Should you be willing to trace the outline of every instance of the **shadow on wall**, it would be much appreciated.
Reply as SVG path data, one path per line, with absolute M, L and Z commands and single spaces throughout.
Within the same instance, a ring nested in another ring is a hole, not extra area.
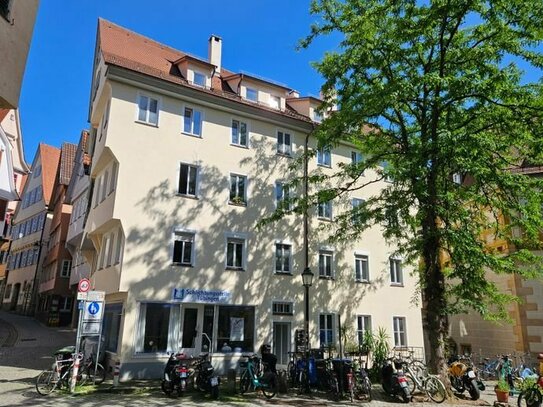
M 228 205 L 230 179 L 228 175 L 209 163 L 198 163 L 200 172 L 198 200 L 179 196 L 175 192 L 177 186 L 167 179 L 161 181 L 143 197 L 136 198 L 132 205 L 141 210 L 142 226 L 132 228 L 126 231 L 124 270 L 145 270 L 143 279 L 129 283 L 132 298 L 166 301 L 170 299 L 174 288 L 222 289 L 227 286 L 236 286 L 231 300 L 233 305 L 252 305 L 257 307 L 255 315 L 256 326 L 271 327 L 271 299 L 264 303 L 265 293 L 269 298 L 290 300 L 302 305 L 304 290 L 299 276 L 303 270 L 302 215 L 294 214 L 257 230 L 257 222 L 275 211 L 275 181 L 301 177 L 302 169 L 291 168 L 292 159 L 272 154 L 277 146 L 266 137 L 251 141 L 253 156 L 240 162 L 241 171 L 248 175 L 248 206 Z M 310 231 L 310 266 L 315 274 L 311 295 L 314 310 L 323 310 L 338 297 L 347 298 L 336 293 L 343 291 L 348 292 L 348 301 L 343 301 L 336 310 L 344 316 L 353 316 L 358 304 L 368 292 L 375 291 L 387 281 L 384 273 L 374 271 L 371 283 L 354 285 L 353 259 L 346 259 L 344 253 L 345 245 L 334 245 L 335 280 L 321 280 L 316 262 L 319 247 L 326 244 L 326 232 L 316 228 Z M 195 230 L 196 267 L 172 266 L 173 233 L 176 226 Z M 248 254 L 246 271 L 225 270 L 226 232 L 246 233 Z M 281 239 L 293 242 L 292 275 L 278 275 L 274 273 L 275 241 Z M 271 338 L 256 330 L 255 349 L 263 342 L 271 342 Z M 315 326 L 319 317 L 312 315 L 314 327 L 311 333 L 312 346 L 318 346 L 318 336 Z M 293 316 L 293 329 L 303 328 L 303 313 Z M 129 302 L 127 311 L 132 314 L 135 303 Z M 295 194 L 301 197 L 302 191 L 300 186 Z M 161 371 L 165 361 L 157 361 Z M 143 377 L 144 371 L 135 373 L 137 377 Z M 127 354 L 132 354 L 135 349 L 129 349 Z M 312 210 L 309 218 L 315 218 Z M 294 309 L 302 310 L 301 306 Z

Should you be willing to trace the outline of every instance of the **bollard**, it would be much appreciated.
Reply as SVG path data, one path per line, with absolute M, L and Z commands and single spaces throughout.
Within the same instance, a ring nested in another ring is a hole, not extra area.
M 70 386 L 70 391 L 72 394 L 75 390 L 75 388 L 77 380 L 78 372 L 80 365 L 80 361 L 82 358 L 82 354 L 78 354 L 75 358 L 73 371 Z
M 113 386 L 116 387 L 119 385 L 120 366 L 120 362 L 118 359 L 115 363 L 114 371 L 113 376 Z

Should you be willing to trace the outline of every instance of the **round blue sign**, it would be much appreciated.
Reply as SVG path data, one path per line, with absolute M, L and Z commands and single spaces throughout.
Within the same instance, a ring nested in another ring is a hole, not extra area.
M 88 306 L 88 311 L 90 315 L 95 315 L 99 312 L 100 308 L 100 304 L 97 302 L 91 302 Z

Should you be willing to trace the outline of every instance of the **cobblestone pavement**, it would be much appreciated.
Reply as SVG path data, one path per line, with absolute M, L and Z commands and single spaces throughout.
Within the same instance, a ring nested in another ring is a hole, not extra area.
M 271 400 L 267 400 L 260 395 L 250 394 L 245 397 L 227 395 L 224 390 L 218 402 L 200 395 L 191 393 L 184 398 L 174 399 L 168 398 L 160 391 L 158 382 L 145 381 L 123 384 L 118 388 L 112 389 L 111 380 L 98 387 L 98 391 L 83 395 L 71 395 L 60 392 L 44 397 L 38 395 L 34 386 L 36 377 L 40 371 L 50 366 L 53 360 L 51 356 L 56 349 L 75 343 L 75 332 L 69 329 L 49 328 L 43 326 L 31 318 L 0 311 L 0 406 L 87 407 L 123 407 L 140 406 L 144 407 L 181 405 L 185 407 L 232 406 L 240 407 L 274 405 L 283 406 L 345 406 L 354 405 L 378 407 L 394 407 L 402 404 L 389 399 L 380 390 L 378 385 L 374 387 L 375 399 L 371 402 L 332 402 L 323 395 L 314 395 L 306 397 L 296 397 L 280 394 Z M 489 385 L 479 401 L 463 400 L 456 400 L 452 403 L 442 403 L 442 407 L 487 406 L 494 404 L 495 396 Z M 418 400 L 408 405 L 415 407 L 428 407 L 431 403 Z M 516 406 L 516 398 L 511 398 L 509 403 Z

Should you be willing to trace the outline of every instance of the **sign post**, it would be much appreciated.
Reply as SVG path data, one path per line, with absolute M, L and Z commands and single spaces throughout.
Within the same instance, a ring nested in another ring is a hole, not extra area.
M 97 346 L 95 364 L 95 372 L 94 377 L 96 380 L 96 373 L 100 352 L 102 328 L 102 323 L 104 312 L 105 292 L 101 291 L 89 291 L 90 287 L 90 282 L 87 278 L 79 281 L 78 290 L 79 309 L 80 309 L 76 343 L 76 358 L 79 354 L 82 337 L 97 337 Z

